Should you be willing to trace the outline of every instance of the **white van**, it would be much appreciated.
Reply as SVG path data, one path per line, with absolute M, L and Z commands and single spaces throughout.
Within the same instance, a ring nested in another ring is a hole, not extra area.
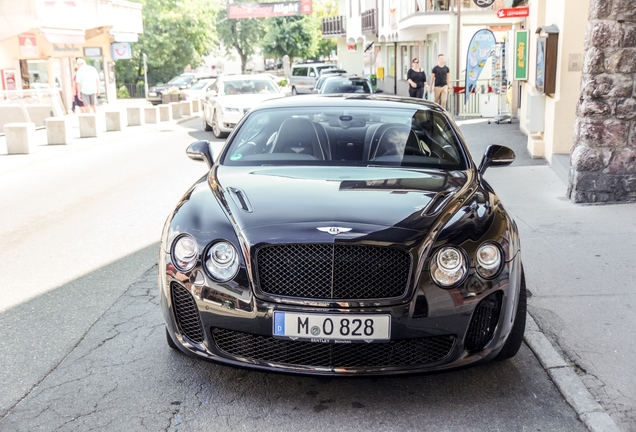
M 291 82 L 290 82 L 292 94 L 311 93 L 319 76 L 320 76 L 322 70 L 331 69 L 337 69 L 336 65 L 329 63 L 300 63 L 292 65 L 291 78 Z

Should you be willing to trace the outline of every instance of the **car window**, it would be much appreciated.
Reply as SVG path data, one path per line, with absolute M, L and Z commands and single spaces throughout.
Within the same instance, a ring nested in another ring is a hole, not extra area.
M 168 84 L 175 85 L 180 85 L 187 84 L 193 80 L 195 76 L 177 76 L 169 81 Z
M 307 76 L 308 70 L 308 68 L 306 67 L 296 67 L 298 68 L 293 68 L 292 73 L 293 76 Z
M 229 95 L 240 94 L 244 95 L 248 94 L 271 93 L 281 93 L 277 86 L 272 80 L 266 79 L 244 79 L 242 80 L 234 80 L 224 81 L 222 84 L 222 89 L 220 90 L 219 95 Z
M 192 90 L 200 90 L 204 88 L 205 86 L 209 85 L 211 81 L 209 80 L 200 80 L 191 87 L 189 88 Z
M 452 170 L 467 169 L 466 153 L 447 118 L 441 113 L 424 107 L 418 110 L 401 108 L 387 109 L 368 108 L 362 109 L 324 108 L 267 109 L 251 112 L 236 131 L 222 159 L 222 164 L 233 165 L 341 165 L 406 166 Z

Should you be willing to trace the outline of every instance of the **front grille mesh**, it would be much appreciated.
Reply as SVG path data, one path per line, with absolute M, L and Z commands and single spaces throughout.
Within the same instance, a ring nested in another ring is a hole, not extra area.
M 333 368 L 366 368 L 399 367 L 425 365 L 442 360 L 449 355 L 454 346 L 455 338 L 451 336 L 441 336 L 417 339 L 394 340 L 387 343 L 354 343 L 350 344 L 318 343 L 280 339 L 266 336 L 242 333 L 213 327 L 212 332 L 215 345 L 220 351 L 233 358 L 284 365 Z
M 200 343 L 204 342 L 203 329 L 200 320 L 197 306 L 195 300 L 186 288 L 176 283 L 172 283 L 171 287 L 173 308 L 178 327 L 181 333 L 193 342 Z
M 471 320 L 466 338 L 465 347 L 467 351 L 480 351 L 491 339 L 498 321 L 501 307 L 502 295 L 501 291 L 497 291 L 482 300 L 475 310 Z
M 267 294 L 298 298 L 327 299 L 376 299 L 400 297 L 405 294 L 411 267 L 411 260 L 408 252 L 388 247 L 333 244 L 292 244 L 288 245 L 265 246 L 257 251 L 256 260 L 260 289 Z

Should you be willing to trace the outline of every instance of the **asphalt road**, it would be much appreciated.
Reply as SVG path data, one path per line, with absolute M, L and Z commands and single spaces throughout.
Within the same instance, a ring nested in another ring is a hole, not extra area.
M 540 431 L 581 431 L 586 429 L 562 397 L 526 345 L 514 359 L 450 373 L 397 378 L 323 379 L 259 373 L 225 367 L 187 357 L 167 347 L 156 287 L 158 242 L 164 219 L 186 188 L 205 171 L 205 165 L 188 160 L 183 151 L 193 139 L 214 137 L 202 131 L 199 119 L 168 127 L 145 127 L 107 134 L 101 138 L 81 140 L 70 146 L 42 146 L 35 155 L 0 157 L 0 273 L 4 276 L 0 296 L 0 431 L 176 430 L 261 430 L 265 431 L 330 430 Z

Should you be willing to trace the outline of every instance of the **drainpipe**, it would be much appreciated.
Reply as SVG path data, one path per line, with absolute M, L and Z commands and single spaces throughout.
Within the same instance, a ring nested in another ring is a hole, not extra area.
M 397 46 L 397 42 L 394 42 L 394 69 L 395 67 L 394 76 L 394 87 L 393 94 L 397 95 L 397 82 L 398 78 L 397 61 L 398 55 Z

